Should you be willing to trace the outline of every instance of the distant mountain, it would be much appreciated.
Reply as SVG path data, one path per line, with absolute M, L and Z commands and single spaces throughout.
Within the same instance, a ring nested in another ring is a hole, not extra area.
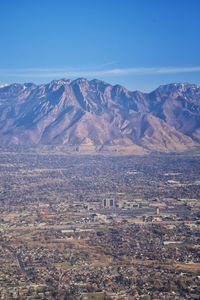
M 98 151 L 115 151 L 131 153 L 142 153 L 150 151 L 171 152 L 179 152 L 200 146 L 200 89 L 197 85 L 177 83 L 162 86 L 150 93 L 144 93 L 137 91 L 132 92 L 119 85 L 114 86 L 96 79 L 90 81 L 82 78 L 73 81 L 64 79 L 53 81 L 48 84 L 37 85 L 30 83 L 0 86 L 0 135 L 1 145 L 65 145 L 77 151 L 89 152 Z

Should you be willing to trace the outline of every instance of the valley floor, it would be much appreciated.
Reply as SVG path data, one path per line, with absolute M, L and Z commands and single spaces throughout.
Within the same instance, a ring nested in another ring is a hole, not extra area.
M 199 246 L 200 226 L 200 161 L 198 155 L 153 155 L 147 156 L 65 155 L 60 152 L 14 151 L 3 149 L 0 154 L 0 263 L 0 299 L 195 299 L 199 299 L 200 289 L 200 250 Z

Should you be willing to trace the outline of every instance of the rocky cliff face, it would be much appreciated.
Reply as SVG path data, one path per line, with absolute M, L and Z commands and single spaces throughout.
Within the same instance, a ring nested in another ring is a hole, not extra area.
M 48 84 L 36 85 L 31 83 L 23 84 L 14 84 L 0 87 L 0 137 L 1 145 L 65 145 L 76 148 L 76 150 L 93 151 L 111 150 L 124 151 L 135 153 L 149 151 L 173 152 L 181 151 L 200 146 L 200 89 L 197 85 L 185 84 L 171 84 L 162 86 L 150 93 L 132 92 L 119 85 L 114 86 L 99 80 L 87 80 L 82 78 L 73 81 L 67 80 L 55 80 Z

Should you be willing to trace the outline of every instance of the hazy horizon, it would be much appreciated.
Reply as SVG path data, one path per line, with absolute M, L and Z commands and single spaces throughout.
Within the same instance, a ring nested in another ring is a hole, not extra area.
M 30 81 L 38 84 L 65 77 L 72 79 L 83 77 L 90 79 L 97 78 L 113 84 L 120 84 L 131 90 L 151 91 L 160 85 L 173 82 L 185 82 L 200 84 L 200 63 L 199 59 L 200 43 L 197 37 L 197 30 L 200 26 L 199 14 L 200 4 L 198 0 L 186 1 L 188 0 L 150 1 L 145 0 L 139 1 L 108 1 L 94 2 L 90 0 L 73 2 L 60 0 L 56 2 L 50 0 L 38 1 L 28 1 L 20 0 L 16 2 L 10 0 L 1 2 L 0 25 L 2 29 L 0 56 L 0 82 L 5 83 L 17 82 L 21 83 Z

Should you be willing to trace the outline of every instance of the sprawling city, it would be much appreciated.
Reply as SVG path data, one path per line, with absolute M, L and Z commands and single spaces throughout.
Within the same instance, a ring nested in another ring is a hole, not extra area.
M 0 299 L 7 299 L 199 299 L 200 289 L 200 173 L 200 163 L 199 156 L 189 155 L 152 155 L 148 156 L 64 155 L 51 150 L 47 155 L 46 150 L 28 150 L 14 151 L 10 149 L 0 153 L 0 198 L 1 202 L 0 239 Z
M 200 21 L 200 0 L 74 0 L 0 0 L 0 229 L 0 300 L 200 300 L 200 41 L 199 37 Z

